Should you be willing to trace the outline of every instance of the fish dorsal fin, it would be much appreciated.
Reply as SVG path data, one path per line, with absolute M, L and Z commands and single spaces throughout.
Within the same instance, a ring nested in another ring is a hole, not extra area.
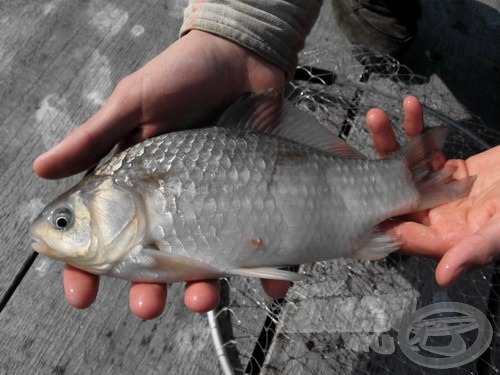
M 264 133 L 285 138 L 292 141 L 345 158 L 366 159 L 364 155 L 322 126 L 313 116 L 301 111 L 288 101 L 282 98 L 280 93 L 275 88 L 258 94 L 247 94 L 241 97 L 223 113 L 215 125 L 234 129 L 247 130 Z

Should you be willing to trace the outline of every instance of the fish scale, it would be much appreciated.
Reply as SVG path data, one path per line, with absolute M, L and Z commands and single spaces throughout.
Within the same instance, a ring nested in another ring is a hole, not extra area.
M 383 184 L 384 180 L 400 181 L 402 168 L 395 170 L 394 165 L 405 166 L 404 160 L 394 160 L 389 167 L 386 162 L 383 169 L 375 168 L 376 161 L 341 159 L 280 138 L 258 135 L 248 132 L 234 132 L 229 129 L 212 127 L 195 132 L 181 132 L 156 138 L 156 142 L 142 145 L 143 151 L 132 150 L 118 169 L 112 168 L 114 180 L 120 180 L 123 174 L 133 186 L 135 180 L 161 172 L 150 188 L 142 192 L 149 216 L 157 219 L 149 221 L 152 227 L 161 226 L 165 235 L 161 240 L 163 249 L 176 254 L 194 257 L 217 268 L 225 269 L 231 266 L 258 267 L 271 260 L 271 265 L 299 263 L 304 260 L 293 249 L 308 248 L 308 259 L 318 260 L 327 256 L 350 256 L 348 249 L 363 241 L 361 235 L 396 210 L 400 204 L 393 198 L 398 191 L 408 192 L 396 200 L 403 201 L 406 209 L 417 201 L 418 192 L 413 188 Z M 164 178 L 166 206 L 175 214 L 172 221 L 163 219 L 163 210 L 156 210 L 160 205 L 147 193 L 156 191 L 157 178 Z M 160 167 L 155 164 L 145 165 L 142 159 L 159 152 L 176 155 L 170 163 L 164 162 Z M 358 224 L 351 215 L 350 220 L 335 211 L 364 213 Z M 206 197 L 215 197 L 211 213 L 204 210 Z M 253 238 L 262 240 L 263 244 L 257 248 L 252 243 Z M 293 159 L 278 155 L 294 154 Z M 199 153 L 206 154 L 206 159 L 199 158 Z M 216 212 L 220 220 L 212 220 Z M 367 206 L 371 210 L 367 216 Z M 337 244 L 332 251 L 332 243 Z M 390 197 L 391 205 L 386 204 Z

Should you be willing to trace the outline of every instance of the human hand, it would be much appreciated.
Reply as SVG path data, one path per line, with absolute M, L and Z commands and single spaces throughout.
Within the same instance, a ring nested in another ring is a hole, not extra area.
M 96 164 L 100 160 L 117 144 L 123 149 L 146 139 L 170 131 L 205 125 L 237 98 L 246 92 L 258 92 L 273 88 L 282 93 L 284 85 L 284 72 L 246 49 L 225 39 L 204 32 L 193 30 L 173 44 L 143 67 L 122 80 L 114 90 L 104 107 L 82 125 L 73 130 L 62 142 L 35 160 L 34 167 L 36 173 L 42 177 L 51 179 L 64 177 L 81 172 Z
M 443 287 L 453 284 L 468 270 L 490 264 L 500 258 L 500 167 L 500 147 L 496 147 L 464 160 L 450 160 L 445 162 L 445 167 L 456 168 L 453 178 L 459 179 L 469 176 L 476 176 L 476 180 L 471 191 L 467 197 L 436 207 L 411 217 L 410 220 L 398 223 L 388 223 L 388 230 L 402 241 L 402 251 L 408 254 L 441 258 L 436 270 L 436 281 Z M 373 132 L 374 141 L 381 155 L 385 156 L 399 147 L 387 117 L 381 110 L 371 110 L 367 115 L 367 122 Z M 410 97 L 405 100 L 405 128 L 410 137 L 419 133 L 423 128 L 422 109 L 416 98 Z
M 119 149 L 123 149 L 148 138 L 170 131 L 183 129 L 205 124 L 241 95 L 247 92 L 259 92 L 274 88 L 281 92 L 284 86 L 285 75 L 283 71 L 242 47 L 229 41 L 204 32 L 194 30 L 180 39 L 143 67 L 120 82 L 103 108 L 82 125 L 71 132 L 61 143 L 35 160 L 34 169 L 39 176 L 46 178 L 62 178 L 85 170 L 95 164 L 118 144 Z M 139 318 L 150 319 L 159 316 L 164 310 L 167 292 L 164 284 L 133 283 L 130 292 L 130 308 Z M 66 298 L 71 305 L 81 308 L 89 307 L 97 296 L 99 277 L 67 265 L 63 276 Z M 191 309 L 198 312 L 208 311 L 217 306 L 219 297 L 219 283 L 215 281 L 187 283 L 184 302 Z M 273 298 L 285 295 L 288 283 L 263 281 L 264 290 Z

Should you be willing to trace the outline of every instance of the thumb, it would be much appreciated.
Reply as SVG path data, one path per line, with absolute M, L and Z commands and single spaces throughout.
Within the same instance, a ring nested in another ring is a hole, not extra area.
M 134 93 L 134 90 L 128 90 L 124 84 L 119 84 L 105 106 L 83 124 L 72 131 L 68 136 L 52 149 L 41 155 L 36 159 L 33 166 L 35 173 L 44 178 L 53 179 L 65 177 L 84 171 L 94 165 L 101 159 L 138 124 L 141 112 L 141 102 L 140 93 Z
M 436 272 L 436 279 L 439 285 L 443 287 L 447 287 L 453 284 L 463 275 L 472 269 L 481 267 L 492 263 L 499 258 L 500 252 L 500 219 L 496 219 L 478 231 L 464 239 L 445 254 L 439 263 Z

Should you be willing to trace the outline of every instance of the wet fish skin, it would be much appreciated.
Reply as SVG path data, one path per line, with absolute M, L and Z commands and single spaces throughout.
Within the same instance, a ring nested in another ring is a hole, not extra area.
M 381 258 L 397 248 L 397 241 L 375 229 L 378 224 L 391 217 L 411 212 L 421 207 L 423 198 L 413 179 L 406 152 L 411 153 L 422 146 L 406 148 L 401 154 L 385 160 L 366 160 L 347 148 L 332 153 L 299 143 L 268 131 L 250 117 L 243 122 L 253 124 L 242 126 L 224 125 L 166 134 L 143 142 L 117 155 L 48 207 L 34 223 L 31 232 L 36 250 L 90 272 L 139 281 L 183 281 L 238 275 L 297 280 L 302 276 L 276 269 L 288 265 L 342 257 Z M 425 158 L 444 141 L 445 132 L 436 128 L 431 135 L 418 139 L 414 143 L 435 143 L 419 157 Z M 432 204 L 456 198 L 467 193 L 473 180 L 454 183 L 454 196 L 447 196 L 448 185 Z M 73 216 L 67 220 L 72 224 L 57 230 L 54 219 L 60 210 L 69 210 Z M 312 137 L 309 143 L 316 144 L 323 142 Z M 281 132 L 286 134 L 288 128 L 284 125 Z M 298 115 L 299 122 L 306 118 Z
M 235 133 L 228 129 L 216 127 L 165 135 L 140 146 L 96 172 L 96 176 L 108 176 L 119 184 L 126 184 L 140 191 L 152 226 L 150 236 L 157 247 L 188 256 L 195 254 L 197 259 L 221 269 L 227 269 L 230 264 L 251 267 L 263 266 L 260 254 L 272 265 L 302 263 L 305 254 L 287 251 L 291 247 L 322 247 L 331 256 L 345 256 L 355 242 L 353 238 L 354 226 L 338 214 L 332 217 L 331 212 L 371 205 L 364 224 L 371 227 L 387 217 L 388 199 L 402 194 L 403 206 L 415 205 L 418 200 L 418 191 L 398 176 L 406 173 L 404 160 L 393 160 L 383 163 L 364 160 L 341 159 L 280 138 L 250 133 Z M 332 253 L 332 230 L 335 226 L 340 232 L 335 236 L 336 250 Z M 397 203 L 390 205 L 392 214 L 398 209 Z M 252 243 L 252 239 L 261 239 L 259 247 Z M 404 181 L 397 184 L 388 184 L 387 180 Z M 350 200 L 350 208 L 344 208 L 345 200 Z M 321 254 L 314 258 L 324 258 Z

